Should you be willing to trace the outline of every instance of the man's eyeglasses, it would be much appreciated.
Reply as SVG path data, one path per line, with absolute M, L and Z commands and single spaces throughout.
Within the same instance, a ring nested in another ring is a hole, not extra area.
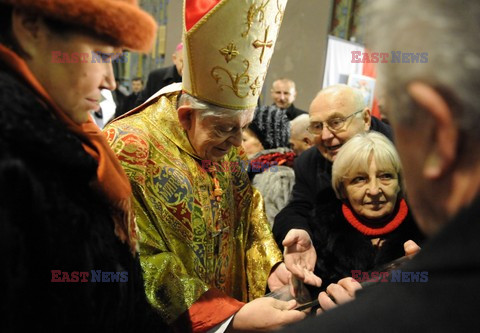
M 311 134 L 317 135 L 321 134 L 325 123 L 325 125 L 331 132 L 335 132 L 340 130 L 344 127 L 347 120 L 357 114 L 361 112 L 363 112 L 364 109 L 357 111 L 346 117 L 340 118 L 341 117 L 336 118 L 332 118 L 324 122 L 311 122 L 307 129 Z

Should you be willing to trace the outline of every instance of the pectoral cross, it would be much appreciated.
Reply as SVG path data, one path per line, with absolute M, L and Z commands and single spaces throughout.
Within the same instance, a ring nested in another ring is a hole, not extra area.
M 215 255 L 218 255 L 220 248 L 221 241 L 223 234 L 223 233 L 228 232 L 229 228 L 229 226 L 226 226 L 226 227 L 211 231 L 212 237 L 214 240 L 215 246 L 214 244 L 215 251 Z
M 216 237 L 222 235 L 223 233 L 228 231 L 229 227 L 230 226 L 226 226 L 226 227 L 218 229 L 219 230 L 215 230 L 210 233 L 212 233 L 212 237 Z

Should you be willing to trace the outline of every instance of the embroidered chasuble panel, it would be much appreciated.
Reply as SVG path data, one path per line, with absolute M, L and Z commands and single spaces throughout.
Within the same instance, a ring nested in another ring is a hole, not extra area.
M 202 168 L 202 163 L 196 155 L 178 121 L 176 113 L 176 94 L 158 99 L 156 103 L 137 113 L 113 122 L 105 131 L 108 140 L 131 181 L 135 199 L 135 210 L 140 233 L 140 254 L 148 298 L 170 322 L 174 320 L 185 311 L 206 291 L 213 288 L 220 290 L 229 296 L 244 301 L 262 296 L 265 292 L 267 279 L 272 267 L 283 259 L 274 241 L 265 215 L 261 196 L 250 184 L 247 173 L 240 168 L 221 167 L 238 164 L 246 158 L 234 148 L 218 165 L 215 175 L 223 192 L 219 202 L 212 195 L 215 187 L 212 174 Z

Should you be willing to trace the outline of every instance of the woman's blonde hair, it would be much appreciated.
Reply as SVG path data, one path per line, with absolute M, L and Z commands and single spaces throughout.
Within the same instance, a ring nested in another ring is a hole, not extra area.
M 345 190 L 343 183 L 344 180 L 350 178 L 360 171 L 368 172 L 370 162 L 373 157 L 378 168 L 387 171 L 394 172 L 398 177 L 400 192 L 402 195 L 404 191 L 402 165 L 398 154 L 392 142 L 382 134 L 377 132 L 372 131 L 370 132 L 356 135 L 344 144 L 338 153 L 332 167 L 332 186 L 338 198 L 342 200 L 346 199 Z

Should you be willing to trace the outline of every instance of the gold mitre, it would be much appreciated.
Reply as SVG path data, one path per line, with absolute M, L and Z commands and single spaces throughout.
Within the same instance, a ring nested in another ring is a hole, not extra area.
M 220 106 L 233 109 L 244 109 L 256 106 L 267 72 L 281 24 L 287 0 L 184 0 L 184 66 L 182 78 L 184 91 L 204 101 Z

